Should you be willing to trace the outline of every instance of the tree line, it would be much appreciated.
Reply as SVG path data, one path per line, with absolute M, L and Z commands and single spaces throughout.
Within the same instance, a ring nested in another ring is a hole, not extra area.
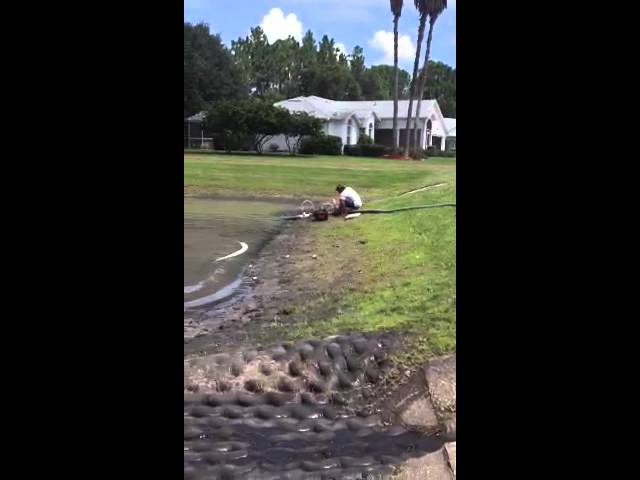
M 216 101 L 258 97 L 271 102 L 302 95 L 313 95 L 338 100 L 389 100 L 394 98 L 395 71 L 393 66 L 381 65 L 366 67 L 363 49 L 357 45 L 348 56 L 337 49 L 335 41 L 325 35 L 317 42 L 311 30 L 307 32 L 300 43 L 291 38 L 270 43 L 260 27 L 252 28 L 249 35 L 232 42 L 230 49 L 225 46 L 218 35 L 211 33 L 207 25 L 184 23 L 184 111 L 185 117 L 201 111 L 209 110 Z M 436 98 L 445 116 L 455 117 L 455 69 L 439 62 L 429 62 L 429 75 L 425 85 L 424 98 Z M 407 71 L 398 69 L 398 98 L 409 99 L 411 75 Z
M 268 103 L 300 95 L 315 95 L 336 100 L 394 99 L 393 129 L 394 149 L 399 152 L 398 100 L 408 95 L 408 112 L 402 112 L 406 120 L 406 139 L 403 148 L 404 155 L 419 154 L 419 123 L 421 103 L 424 98 L 436 98 L 445 116 L 455 117 L 455 69 L 429 59 L 435 24 L 447 6 L 447 0 L 413 0 L 418 16 L 417 42 L 412 76 L 398 67 L 398 22 L 403 10 L 404 0 L 389 0 L 392 17 L 394 33 L 394 66 L 366 66 L 362 48 L 357 45 L 349 56 L 338 49 L 334 40 L 325 35 L 317 43 L 311 31 L 307 32 L 300 43 L 291 37 L 271 44 L 260 27 L 252 28 L 248 36 L 232 42 L 231 49 L 226 48 L 218 35 L 212 35 L 206 25 L 185 23 L 185 116 L 210 107 L 222 99 L 257 97 Z M 420 58 L 427 22 L 429 27 L 426 40 L 424 60 L 420 69 Z

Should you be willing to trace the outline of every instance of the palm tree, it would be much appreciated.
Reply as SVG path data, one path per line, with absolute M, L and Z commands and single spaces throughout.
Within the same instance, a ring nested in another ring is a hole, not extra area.
M 426 4 L 428 0 L 414 0 L 414 3 L 420 14 L 420 19 L 419 24 L 413 73 L 411 83 L 406 125 L 406 135 L 404 152 L 405 156 L 409 154 L 411 136 L 410 131 L 412 116 L 413 99 L 415 94 L 420 58 L 421 45 L 423 40 L 427 17 Z
M 399 149 L 398 120 L 398 83 L 399 79 L 398 60 L 398 24 L 401 14 L 403 6 L 403 0 L 390 0 L 390 7 L 393 15 L 394 33 L 394 98 L 393 121 L 393 144 L 396 151 Z
M 435 23 L 439 16 L 447 7 L 447 0 L 424 0 L 426 10 L 429 16 L 429 30 L 427 40 L 424 62 L 420 77 L 420 82 L 418 92 L 415 122 L 414 123 L 414 144 L 418 146 L 418 130 L 416 126 L 418 124 L 422 98 L 423 98 L 426 81 L 429 58 L 433 31 Z

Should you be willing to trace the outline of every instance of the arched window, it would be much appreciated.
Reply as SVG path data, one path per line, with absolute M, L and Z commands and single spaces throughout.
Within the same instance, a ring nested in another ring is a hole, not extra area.
M 347 145 L 351 145 L 352 126 L 352 121 L 353 120 L 349 119 L 347 127 L 347 138 L 346 143 Z

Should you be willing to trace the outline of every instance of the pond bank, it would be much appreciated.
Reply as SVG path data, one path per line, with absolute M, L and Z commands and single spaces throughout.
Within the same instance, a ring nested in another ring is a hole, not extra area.
M 385 331 L 365 325 L 360 329 L 358 325 L 335 332 L 329 320 L 353 315 L 354 307 L 344 302 L 368 287 L 369 277 L 362 272 L 370 258 L 367 253 L 367 239 L 356 236 L 345 236 L 328 242 L 326 236 L 331 230 L 350 222 L 337 218 L 332 218 L 326 222 L 301 221 L 288 223 L 264 247 L 244 274 L 244 281 L 247 286 L 246 292 L 218 306 L 206 316 L 184 327 L 191 333 L 185 336 L 184 352 L 186 360 L 233 351 L 265 348 L 275 343 L 292 342 L 304 339 L 319 339 L 334 333 L 358 335 L 365 331 Z M 376 410 L 399 385 L 405 383 L 418 366 L 402 355 L 412 348 L 413 339 L 405 330 L 391 330 L 396 340 L 392 349 L 388 352 L 393 360 L 378 383 L 370 388 L 368 398 L 358 398 L 354 406 L 371 412 Z M 307 330 L 310 324 L 315 330 Z
M 315 478 L 329 472 L 336 478 L 360 478 L 367 473 L 386 475 L 390 466 L 404 465 L 406 479 L 455 477 L 455 444 L 446 443 L 455 440 L 455 422 L 428 423 L 440 415 L 442 404 L 429 397 L 435 410 L 429 418 L 416 418 L 421 425 L 412 425 L 414 411 L 430 412 L 413 401 L 425 396 L 425 387 L 436 383 L 419 375 L 426 360 L 455 351 L 455 209 L 430 209 L 382 215 L 364 215 L 348 222 L 334 217 L 325 222 L 299 221 L 287 223 L 257 254 L 242 275 L 247 291 L 216 306 L 212 315 L 185 323 L 185 478 L 208 478 L 220 474 L 238 475 L 244 478 L 280 478 L 277 472 L 288 471 L 291 478 Z M 260 165 L 243 157 L 213 162 L 185 161 L 185 190 L 202 193 L 215 192 L 217 197 L 236 180 L 252 194 L 325 191 L 347 175 L 359 191 L 382 198 L 373 208 L 392 209 L 414 205 L 455 202 L 455 163 L 444 162 L 412 169 L 411 178 L 391 163 L 343 159 L 297 162 L 288 159 L 276 165 Z M 406 404 L 408 413 L 397 411 L 389 405 Z M 439 184 L 437 188 L 423 189 L 424 185 Z M 416 190 L 400 198 L 399 193 Z
M 403 212 L 386 215 L 365 215 L 349 222 L 335 217 L 323 223 L 305 220 L 288 223 L 260 252 L 243 274 L 246 293 L 222 305 L 205 321 L 195 318 L 185 329 L 185 356 L 209 353 L 233 346 L 264 344 L 271 342 L 325 337 L 333 334 L 392 331 L 407 340 L 405 347 L 398 350 L 394 359 L 398 366 L 394 374 L 400 382 L 404 371 L 414 370 L 427 359 L 455 351 L 455 209 L 429 209 Z M 399 189 L 394 196 L 376 204 L 374 208 L 391 209 L 419 205 L 455 202 L 455 163 L 447 173 L 440 165 L 438 188 L 419 191 L 403 197 L 396 196 L 407 189 Z
M 185 355 L 219 352 L 233 345 L 263 343 L 277 339 L 282 332 L 276 328 L 285 324 L 333 317 L 337 312 L 336 304 L 329 297 L 332 292 L 339 292 L 343 287 L 352 288 L 352 275 L 346 274 L 339 275 L 329 267 L 331 262 L 326 259 L 327 251 L 317 251 L 312 232 L 318 228 L 330 228 L 328 223 L 316 223 L 309 220 L 284 224 L 281 229 L 260 251 L 254 262 L 247 268 L 243 279 L 250 287 L 247 293 L 221 305 L 211 313 L 211 319 L 198 321 L 191 329 L 193 338 L 185 341 Z M 318 303 L 322 297 L 328 301 Z
M 357 332 L 326 338 L 309 338 L 295 342 L 297 323 L 321 322 L 340 314 L 340 297 L 363 288 L 358 270 L 363 266 L 356 261 L 344 262 L 363 255 L 366 244 L 361 238 L 341 239 L 338 246 L 320 240 L 322 231 L 346 223 L 338 218 L 325 222 L 291 222 L 262 249 L 247 275 L 256 278 L 249 293 L 221 306 L 218 326 L 185 344 L 185 478 L 207 478 L 225 475 L 240 478 L 299 478 L 387 478 L 449 480 L 455 479 L 455 419 L 452 429 L 447 418 L 441 421 L 440 397 L 428 368 L 406 371 L 395 377 L 399 365 L 393 364 L 392 353 L 405 348 L 403 336 L 395 333 Z M 425 401 L 431 408 L 421 408 Z

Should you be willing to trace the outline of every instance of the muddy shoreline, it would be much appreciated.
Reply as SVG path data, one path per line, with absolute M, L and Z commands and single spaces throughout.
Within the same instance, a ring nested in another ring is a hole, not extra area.
M 342 239 L 338 249 L 333 245 L 319 244 L 313 233 L 316 228 L 330 228 L 330 222 L 340 220 L 332 219 L 328 222 L 315 222 L 308 220 L 283 223 L 278 232 L 262 246 L 253 264 L 249 265 L 243 275 L 244 292 L 219 305 L 205 318 L 196 320 L 189 326 L 191 339 L 185 336 L 184 353 L 185 361 L 204 356 L 234 351 L 267 348 L 276 343 L 290 340 L 281 336 L 287 325 L 302 322 L 324 321 L 341 313 L 337 300 L 338 296 L 358 289 L 358 265 L 354 262 L 343 261 L 363 247 L 359 239 Z M 383 410 L 386 399 L 402 384 L 406 383 L 414 372 L 391 364 L 378 383 L 364 388 L 354 400 L 353 409 L 370 413 Z M 405 340 L 401 334 L 393 331 L 394 347 L 389 353 L 402 349 Z M 358 335 L 362 332 L 339 332 L 349 335 Z
M 214 307 L 207 315 L 185 324 L 184 356 L 185 478 L 257 478 L 335 479 L 390 478 L 401 473 L 403 479 L 450 480 L 455 477 L 445 453 L 455 440 L 455 418 L 452 423 L 426 404 L 430 392 L 421 369 L 409 370 L 393 363 L 393 353 L 407 347 L 406 340 L 399 332 L 344 332 L 325 338 L 287 338 L 287 325 L 325 321 L 341 314 L 339 297 L 360 288 L 358 254 L 365 244 L 359 238 L 330 239 L 315 230 L 331 228 L 331 223 L 342 220 L 333 218 L 326 222 L 301 221 L 283 222 L 273 237 L 261 246 L 254 261 L 243 273 L 244 292 Z
M 313 248 L 311 240 L 312 228 L 311 221 L 304 220 L 293 222 L 283 221 L 271 238 L 257 246 L 258 251 L 255 261 L 246 267 L 241 278 L 244 289 L 232 298 L 215 306 L 209 311 L 210 318 L 201 318 L 194 321 L 194 333 L 185 338 L 184 357 L 221 352 L 230 347 L 238 347 L 247 343 L 264 341 L 265 333 L 269 325 L 282 321 L 294 322 L 301 319 L 293 311 L 310 300 L 315 295 L 309 294 L 323 288 L 322 282 L 307 283 L 311 275 L 300 276 L 301 272 L 311 273 L 318 259 L 313 257 Z

